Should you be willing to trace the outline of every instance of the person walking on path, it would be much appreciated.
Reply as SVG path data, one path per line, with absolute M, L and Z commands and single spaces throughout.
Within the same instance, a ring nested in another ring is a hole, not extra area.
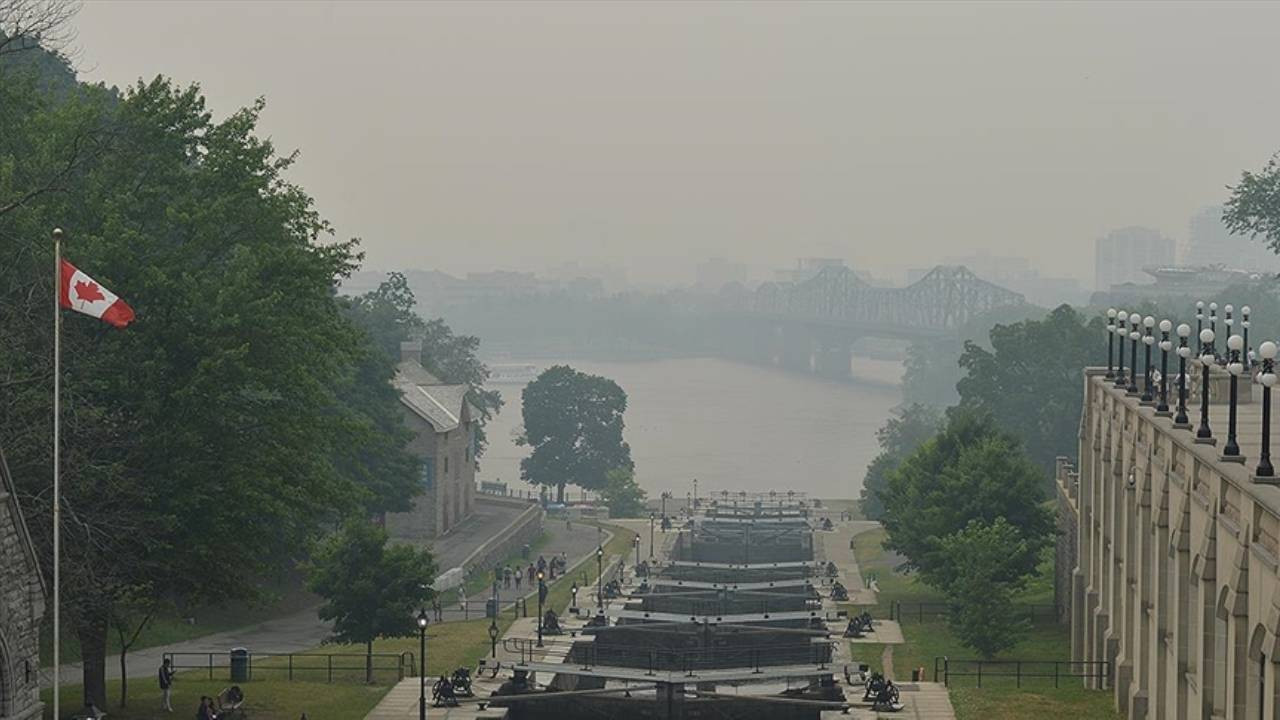
M 173 713 L 171 702 L 171 694 L 172 684 L 175 673 L 169 658 L 165 658 L 158 672 L 158 681 L 162 696 L 162 709 Z

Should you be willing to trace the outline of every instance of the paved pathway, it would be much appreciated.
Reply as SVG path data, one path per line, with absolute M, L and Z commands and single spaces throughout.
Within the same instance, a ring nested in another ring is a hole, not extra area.
M 127 659 L 129 677 L 153 677 L 166 653 L 216 653 L 215 662 L 224 661 L 226 653 L 232 648 L 241 647 L 279 653 L 298 652 L 314 648 L 330 635 L 331 625 L 318 619 L 315 606 L 284 617 L 272 619 L 255 625 L 212 634 L 177 643 L 129 652 Z M 519 508 L 480 502 L 475 514 L 446 537 L 436 540 L 432 545 L 440 568 L 452 568 L 483 542 L 507 526 L 520 512 Z M 586 547 L 580 554 L 588 553 L 595 549 L 596 528 L 575 525 L 573 532 L 565 532 L 563 524 L 548 520 L 546 527 L 550 536 L 547 552 L 564 549 L 573 556 L 572 549 Z M 60 666 L 61 683 L 65 686 L 82 684 L 82 667 L 78 662 Z M 111 655 L 106 664 L 106 676 L 109 681 L 120 676 L 118 656 Z M 50 667 L 41 670 L 41 687 L 52 686 L 53 672 Z M 463 614 L 454 607 L 446 616 L 446 620 L 461 619 Z M 473 615 L 483 615 L 482 609 Z M 488 597 L 487 591 L 480 600 Z

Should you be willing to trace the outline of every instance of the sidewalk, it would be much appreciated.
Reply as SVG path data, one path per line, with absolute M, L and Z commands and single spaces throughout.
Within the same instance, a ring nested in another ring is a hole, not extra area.
M 332 625 L 317 618 L 315 607 L 291 615 L 228 631 L 211 634 L 185 641 L 133 651 L 127 654 L 128 677 L 153 677 L 161 663 L 165 653 L 213 653 L 224 656 L 232 648 L 243 647 L 276 653 L 301 652 L 315 648 L 328 637 Z M 548 520 L 545 527 L 549 541 L 541 551 L 548 557 L 563 550 L 568 553 L 570 566 L 594 552 L 597 545 L 597 528 L 575 523 L 572 531 L 566 531 L 563 522 Z M 440 556 L 446 562 L 459 562 L 487 538 L 496 519 L 483 514 L 459 527 L 458 531 L 436 542 Z M 81 663 L 68 663 L 60 666 L 60 682 L 63 686 L 80 685 L 83 679 Z M 120 678 L 118 655 L 108 655 L 105 671 L 107 680 Z M 53 668 L 41 668 L 40 683 L 42 688 L 51 687 L 53 680 Z M 445 621 L 460 620 L 464 617 L 455 603 L 451 609 L 446 604 Z M 470 599 L 483 603 L 490 595 L 487 589 Z M 472 619 L 483 616 L 483 609 L 469 614 Z M 521 588 L 521 595 L 531 594 L 526 585 Z M 459 540 L 463 537 L 469 538 L 470 544 Z M 441 568 L 452 567 L 438 561 Z

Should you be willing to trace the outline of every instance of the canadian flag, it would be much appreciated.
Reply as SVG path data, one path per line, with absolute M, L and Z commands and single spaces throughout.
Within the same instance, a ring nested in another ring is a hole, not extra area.
M 60 302 L 61 306 L 99 319 L 118 328 L 126 327 L 134 318 L 134 313 L 131 307 L 109 290 L 103 287 L 99 283 L 64 259 L 61 264 Z

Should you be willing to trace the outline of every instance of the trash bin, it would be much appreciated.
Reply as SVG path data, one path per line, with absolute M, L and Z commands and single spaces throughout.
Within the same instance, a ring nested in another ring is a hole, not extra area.
M 912 682 L 920 682 L 922 679 L 922 668 L 913 668 L 911 674 Z
M 230 680 L 233 682 L 247 682 L 249 679 L 249 652 L 246 648 L 238 647 L 230 650 Z
M 498 611 L 498 600 L 495 598 L 490 598 L 486 600 L 486 611 L 485 618 L 496 618 Z

